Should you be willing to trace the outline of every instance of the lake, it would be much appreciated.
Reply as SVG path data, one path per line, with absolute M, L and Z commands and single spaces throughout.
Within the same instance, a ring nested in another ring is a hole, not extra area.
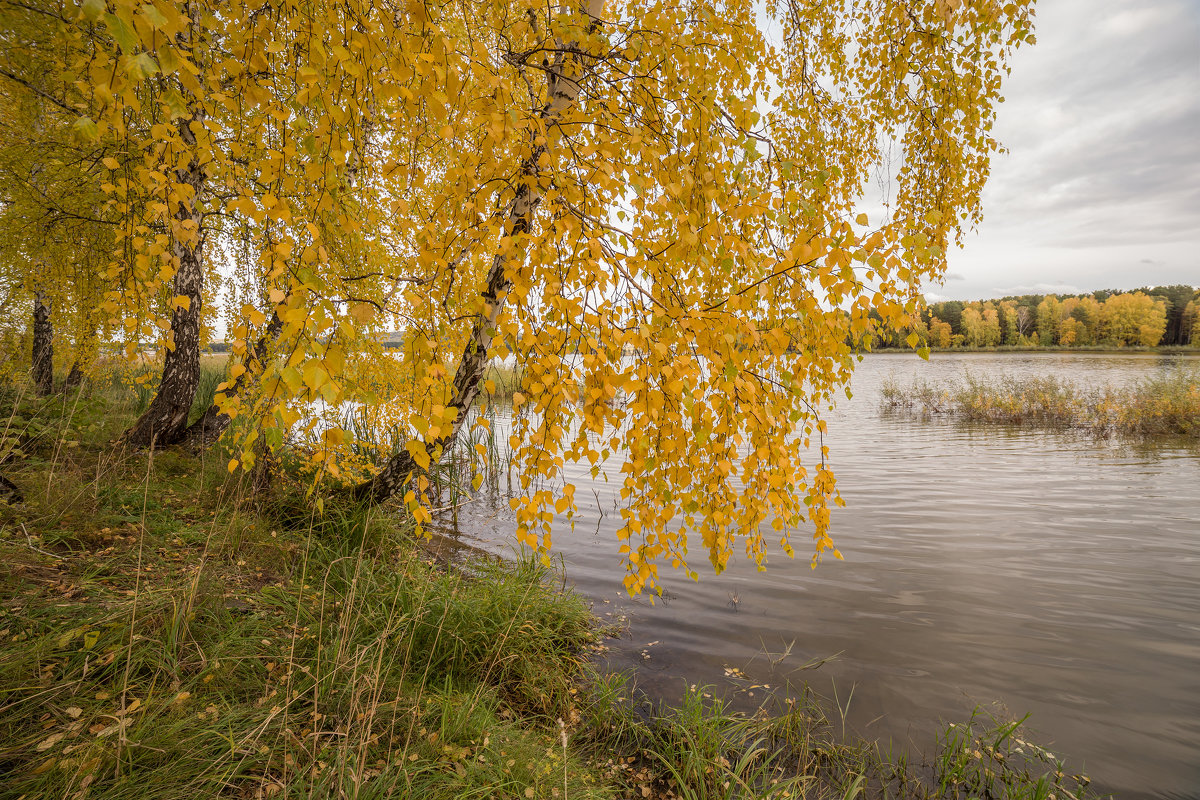
M 941 381 L 964 375 L 1054 375 L 1087 385 L 1132 382 L 1183 363 L 1200 367 L 1200 357 L 1049 353 L 934 355 L 928 363 L 912 355 L 870 355 L 857 367 L 852 396 L 828 416 L 832 466 L 848 508 L 834 511 L 832 534 L 846 561 L 825 560 L 814 572 L 809 566 L 806 532 L 796 535 L 797 560 L 776 553 L 763 574 L 741 560 L 719 576 L 701 571 L 699 584 L 663 568 L 666 597 L 652 604 L 625 595 L 615 535 L 616 482 L 591 481 L 586 469 L 567 470 L 581 508 L 574 530 L 558 524 L 552 537 L 569 579 L 603 615 L 628 616 L 628 635 L 610 643 L 609 667 L 637 670 L 639 685 L 652 696 L 677 698 L 685 683 L 714 686 L 752 708 L 770 691 L 779 694 L 806 681 L 832 703 L 847 707 L 846 727 L 912 752 L 928 752 L 944 722 L 966 720 L 976 705 L 1016 718 L 1032 711 L 1028 730 L 1074 771 L 1086 771 L 1098 789 L 1126 798 L 1200 797 L 1200 445 L 1182 440 L 1142 444 L 1081 434 L 881 414 L 879 390 L 884 379 Z M 468 541 L 495 552 L 511 552 L 513 520 L 506 504 L 478 501 L 459 510 L 459 531 Z M 816 669 L 799 670 L 808 661 L 830 658 Z

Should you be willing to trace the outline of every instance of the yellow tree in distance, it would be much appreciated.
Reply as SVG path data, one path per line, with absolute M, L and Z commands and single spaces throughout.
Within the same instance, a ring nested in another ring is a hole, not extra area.
M 816 560 L 831 550 L 830 506 L 839 503 L 818 414 L 850 380 L 854 343 L 873 329 L 872 312 L 888 327 L 913 327 L 923 283 L 944 274 L 947 250 L 980 215 L 980 196 L 997 143 L 990 132 L 1013 48 L 1032 41 L 1032 1 L 690 2 L 575 0 L 569 3 L 250 0 L 229 3 L 86 1 L 78 9 L 80 136 L 97 143 L 126 141 L 111 169 L 138 179 L 105 184 L 131 224 L 109 270 L 121 279 L 106 308 L 114 317 L 157 321 L 168 349 L 200 346 L 175 334 L 202 291 L 173 292 L 203 246 L 237 254 L 235 276 L 225 285 L 235 358 L 213 413 L 229 421 L 241 454 L 230 468 L 252 464 L 256 454 L 301 439 L 318 470 L 371 503 L 400 496 L 419 522 L 427 519 L 424 475 L 465 429 L 488 424 L 472 411 L 492 359 L 514 353 L 523 366 L 510 443 L 520 488 L 513 502 L 522 543 L 547 551 L 554 517 L 575 511 L 574 488 L 562 478 L 567 461 L 590 465 L 595 476 L 620 453 L 621 524 L 617 533 L 630 593 L 656 588 L 662 563 L 689 571 L 698 551 L 720 572 L 739 549 L 761 567 L 771 543 L 792 556 L 791 534 L 809 528 Z M 326 411 L 360 405 L 406 440 L 376 468 L 360 458 L 364 443 Z M 862 214 L 868 181 L 884 172 L 893 190 L 881 217 Z M 404 334 L 402 355 L 385 353 L 379 340 L 391 330 Z

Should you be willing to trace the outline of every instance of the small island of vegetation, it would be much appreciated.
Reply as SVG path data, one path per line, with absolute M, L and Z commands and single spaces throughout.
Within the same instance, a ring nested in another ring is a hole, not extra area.
M 882 405 L 885 412 L 905 412 L 923 416 L 944 415 L 972 421 L 1084 429 L 1099 435 L 1117 434 L 1138 437 L 1179 436 L 1200 438 L 1200 369 L 1180 367 L 1169 373 L 1123 387 L 1085 387 L 1052 375 L 1029 377 L 963 375 L 961 379 L 937 385 L 919 379 L 906 386 L 889 378 L 882 387 Z

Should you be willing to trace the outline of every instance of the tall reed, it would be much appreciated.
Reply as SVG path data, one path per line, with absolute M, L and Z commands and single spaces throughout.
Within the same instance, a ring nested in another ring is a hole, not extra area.
M 1145 437 L 1164 435 L 1200 437 L 1200 369 L 1180 367 L 1165 374 L 1154 376 L 1124 387 L 1107 386 L 1090 388 L 1056 376 L 1013 377 L 1005 375 L 986 377 L 970 375 L 935 386 L 919 378 L 904 386 L 893 378 L 886 379 L 880 392 L 883 411 L 912 413 L 923 416 L 944 415 L 982 422 L 1086 429 L 1101 435 L 1116 434 Z

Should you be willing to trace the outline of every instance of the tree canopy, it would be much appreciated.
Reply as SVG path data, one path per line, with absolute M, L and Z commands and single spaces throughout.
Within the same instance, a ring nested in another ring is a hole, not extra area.
M 1078 295 L 1028 295 L 989 300 L 965 301 L 952 300 L 930 303 L 908 329 L 885 330 L 881 325 L 869 338 L 872 347 L 906 347 L 905 334 L 916 334 L 919 343 L 933 347 L 1053 347 L 1200 346 L 1200 330 L 1197 326 L 1197 309 L 1200 305 L 1200 289 L 1185 285 L 1143 287 L 1134 291 L 1104 290 Z
M 510 445 L 520 482 L 514 502 L 521 542 L 548 549 L 554 515 L 574 511 L 574 488 L 562 480 L 566 461 L 582 462 L 622 483 L 620 542 L 630 592 L 656 587 L 659 563 L 692 569 L 698 551 L 719 571 L 738 548 L 761 566 L 771 544 L 791 555 L 793 531 L 810 530 L 816 560 L 831 549 L 829 506 L 838 502 L 819 415 L 849 379 L 855 356 L 849 346 L 881 324 L 905 330 L 919 317 L 921 283 L 944 274 L 947 250 L 981 214 L 980 196 L 997 143 L 991 132 L 1011 51 L 1032 39 L 1032 0 L 880 0 L 847 4 L 729 0 L 671 5 L 652 0 L 565 3 L 338 0 L 84 0 L 80 3 L 33 0 L 5 6 L 5 47 L 13 53 L 21 26 L 41 26 L 56 54 L 46 90 L 34 78 L 46 65 L 6 61 L 3 88 L 6 153 L 19 147 L 12 124 L 45 118 L 45 131 L 86 155 L 87 169 L 46 181 L 89 187 L 94 214 L 114 241 L 102 263 L 81 251 L 62 255 L 93 281 L 70 313 L 102 319 L 108 343 L 137 358 L 152 344 L 165 353 L 158 398 L 126 440 L 135 447 L 183 441 L 200 345 L 225 330 L 234 356 L 214 413 L 229 421 L 234 470 L 288 441 L 305 443 L 316 476 L 342 482 L 366 500 L 401 496 L 418 520 L 428 518 L 422 476 L 467 427 L 489 424 L 472 410 L 491 359 L 512 353 L 523 365 Z M 396 430 L 405 444 L 374 466 L 341 414 L 348 406 L 367 410 L 378 427 Z M 40 258 L 5 258 L 5 289 L 29 284 Z M 868 219 L 865 208 L 882 186 L 889 187 L 884 212 Z M 26 254 L 43 252 L 31 236 L 11 243 Z M 399 353 L 380 346 L 393 330 L 405 341 Z M 4 207 L 25 202 L 10 182 Z

